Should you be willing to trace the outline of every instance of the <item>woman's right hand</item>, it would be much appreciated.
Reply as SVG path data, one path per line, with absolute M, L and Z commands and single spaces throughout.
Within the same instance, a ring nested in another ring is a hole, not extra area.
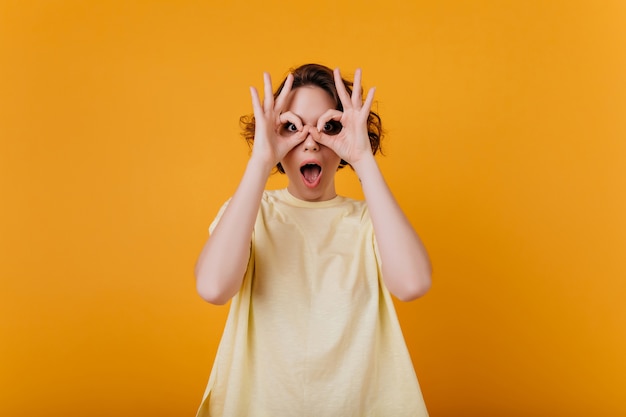
M 255 133 L 252 154 L 252 158 L 259 161 L 270 170 L 285 157 L 287 153 L 305 139 L 308 131 L 304 127 L 300 118 L 291 112 L 283 112 L 293 83 L 293 75 L 289 74 L 278 97 L 274 100 L 271 79 L 269 73 L 264 73 L 264 98 L 262 103 L 255 87 L 250 87 L 255 120 Z

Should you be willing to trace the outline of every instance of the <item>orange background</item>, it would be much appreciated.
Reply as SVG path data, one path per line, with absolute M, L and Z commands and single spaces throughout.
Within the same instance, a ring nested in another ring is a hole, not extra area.
M 423 299 L 397 307 L 431 416 L 626 416 L 626 75 L 626 3 L 619 1 L 469 1 L 299 2 L 195 1 L 0 1 L 0 416 L 192 416 L 200 402 L 228 309 L 206 304 L 196 295 L 192 269 L 214 214 L 235 189 L 249 153 L 239 134 L 238 116 L 251 111 L 248 85 L 262 86 L 262 71 L 269 71 L 277 82 L 289 67 L 312 61 L 340 67 L 350 75 L 358 65 L 363 68 L 365 87 L 377 86 L 378 108 L 388 132 L 385 157 L 378 159 L 389 183 L 429 249 L 435 269 L 433 290 Z M 360 197 L 359 185 L 350 169 L 337 174 L 341 193 Z M 283 177 L 272 177 L 269 188 L 285 186 Z

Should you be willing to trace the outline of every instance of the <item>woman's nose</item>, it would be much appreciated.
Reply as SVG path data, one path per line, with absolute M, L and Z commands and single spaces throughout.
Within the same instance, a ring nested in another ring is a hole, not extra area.
M 311 129 L 315 129 L 314 127 L 306 126 L 308 130 L 307 136 L 306 137 L 303 143 L 304 143 L 304 149 L 306 150 L 315 151 L 319 150 L 319 145 L 315 140 L 311 131 Z

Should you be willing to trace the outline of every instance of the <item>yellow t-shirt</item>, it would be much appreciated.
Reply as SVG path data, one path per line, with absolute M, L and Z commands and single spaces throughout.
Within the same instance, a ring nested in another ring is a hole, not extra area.
M 419 417 L 428 415 L 390 295 L 383 283 L 373 229 L 365 202 L 338 196 L 329 201 L 309 202 L 297 199 L 284 190 L 264 191 L 252 238 L 249 264 L 241 289 L 231 302 L 230 311 L 198 417 L 281 417 L 285 416 L 312 417 Z M 225 205 L 211 227 L 215 227 Z

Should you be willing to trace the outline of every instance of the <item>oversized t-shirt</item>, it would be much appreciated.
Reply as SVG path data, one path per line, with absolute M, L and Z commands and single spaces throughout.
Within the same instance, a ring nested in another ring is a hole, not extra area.
M 415 373 L 397 318 L 391 297 L 382 280 L 379 258 L 372 225 L 365 202 L 339 196 L 327 201 L 309 202 L 295 198 L 285 189 L 264 192 L 252 236 L 249 263 L 240 291 L 232 298 L 229 314 L 198 417 L 280 417 L 284 416 L 313 417 L 423 417 L 427 413 Z M 226 203 L 211 226 L 215 227 L 225 207 Z

